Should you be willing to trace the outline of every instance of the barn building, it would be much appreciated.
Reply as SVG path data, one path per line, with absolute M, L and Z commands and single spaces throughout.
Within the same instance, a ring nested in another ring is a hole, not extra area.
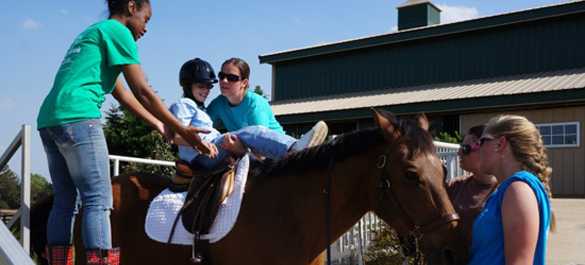
M 538 125 L 546 145 L 553 170 L 552 191 L 555 196 L 570 197 L 585 197 L 585 149 L 581 144 L 585 114 L 585 1 L 576 1 L 446 24 L 439 23 L 440 9 L 429 1 L 412 0 L 398 7 L 398 31 L 390 33 L 268 54 L 259 56 L 260 62 L 272 65 L 272 105 L 277 118 L 291 134 L 306 131 L 316 120 L 326 120 L 335 134 L 373 125 L 370 107 L 380 108 L 402 115 L 424 112 L 431 118 L 434 132 L 465 132 L 469 127 L 486 122 L 492 116 L 503 113 L 524 115 Z

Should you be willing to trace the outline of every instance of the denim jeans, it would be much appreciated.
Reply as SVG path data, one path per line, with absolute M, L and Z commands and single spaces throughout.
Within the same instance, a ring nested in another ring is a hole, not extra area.
M 77 209 L 78 194 L 81 201 L 81 206 L 83 210 L 82 237 L 86 249 L 111 249 L 111 241 L 110 212 L 113 206 L 111 182 L 110 177 L 107 145 L 100 120 L 94 119 L 52 127 L 39 129 L 40 134 L 47 157 L 54 193 L 54 200 L 47 226 L 48 233 L 47 237 L 49 245 L 67 245 L 72 243 L 73 222 Z
M 253 152 L 271 159 L 280 160 L 286 155 L 287 155 L 291 145 L 297 141 L 297 139 L 262 126 L 249 126 L 229 133 L 237 136 L 245 147 L 249 148 Z M 220 165 L 231 153 L 221 147 L 224 139 L 224 135 L 223 134 L 212 141 L 217 146 L 218 154 L 216 158 L 212 159 L 204 155 L 197 155 L 191 162 L 197 166 L 201 166 L 208 169 L 212 169 Z

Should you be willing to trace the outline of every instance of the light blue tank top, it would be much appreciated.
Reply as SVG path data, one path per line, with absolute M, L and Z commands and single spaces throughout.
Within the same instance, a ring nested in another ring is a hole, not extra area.
M 475 221 L 473 227 L 471 257 L 470 265 L 488 265 L 505 264 L 504 241 L 504 236 L 501 215 L 501 208 L 505 192 L 511 183 L 515 181 L 522 181 L 528 184 L 535 193 L 539 209 L 539 232 L 537 244 L 534 256 L 534 265 L 540 265 L 545 264 L 546 252 L 546 245 L 550 223 L 551 212 L 549 200 L 545 189 L 543 185 L 537 177 L 528 171 L 520 171 L 503 181 L 488 199 L 484 208 Z

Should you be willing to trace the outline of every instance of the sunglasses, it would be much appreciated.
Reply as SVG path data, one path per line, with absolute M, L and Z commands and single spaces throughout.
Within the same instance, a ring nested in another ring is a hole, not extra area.
M 219 72 L 218 75 L 219 80 L 222 80 L 227 79 L 228 82 L 236 82 L 241 80 L 241 77 L 237 75 L 224 73 L 225 72 Z
M 486 136 L 482 136 L 479 140 L 479 145 L 481 146 L 485 143 L 490 141 L 495 140 L 495 138 Z
M 459 149 L 462 155 L 467 155 L 475 151 L 479 150 L 480 145 L 476 144 L 461 144 Z

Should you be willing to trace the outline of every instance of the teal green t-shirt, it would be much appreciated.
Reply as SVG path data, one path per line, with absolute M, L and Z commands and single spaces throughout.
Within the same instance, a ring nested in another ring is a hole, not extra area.
M 239 105 L 235 106 L 230 105 L 230 104 L 225 96 L 221 95 L 214 99 L 207 108 L 207 111 L 215 124 L 222 123 L 225 128 L 229 131 L 235 131 L 248 126 L 257 125 L 261 125 L 278 132 L 282 134 L 285 134 L 284 130 L 278 121 L 277 121 L 267 100 L 261 96 L 251 91 L 247 91 L 242 101 Z
M 101 106 L 105 99 L 105 95 L 112 92 L 115 82 L 121 71 L 121 65 L 140 64 L 136 43 L 130 30 L 117 20 L 109 19 L 97 23 L 90 26 L 76 38 L 65 56 L 57 73 L 51 90 L 43 102 L 37 120 L 37 128 L 50 127 L 90 119 L 101 118 Z

